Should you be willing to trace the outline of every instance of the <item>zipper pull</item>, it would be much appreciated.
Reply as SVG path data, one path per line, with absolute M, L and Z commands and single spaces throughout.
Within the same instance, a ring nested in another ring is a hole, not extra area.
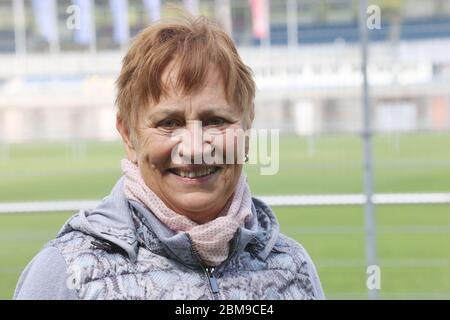
M 209 268 L 210 267 L 206 268 L 206 273 L 207 273 L 211 288 L 213 293 L 215 294 L 219 293 L 219 288 L 217 282 L 217 280 L 213 273 L 215 269 L 213 267 Z

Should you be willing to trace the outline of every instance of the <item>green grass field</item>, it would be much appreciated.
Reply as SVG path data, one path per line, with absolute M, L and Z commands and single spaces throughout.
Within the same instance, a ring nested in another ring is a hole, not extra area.
M 387 205 L 377 207 L 377 242 L 381 273 L 381 298 L 450 298 L 450 205 Z M 106 195 L 120 175 L 119 162 L 124 153 L 119 143 L 90 143 L 85 145 L 40 144 L 0 147 L 0 202 L 75 199 L 99 199 Z M 274 207 L 283 231 L 304 245 L 315 262 L 327 297 L 341 299 L 351 298 L 366 299 L 364 224 L 364 212 L 361 206 L 316 206 L 312 207 Z M 362 143 L 357 136 L 323 136 L 307 139 L 282 135 L 280 146 L 280 169 L 278 175 L 260 177 L 258 167 L 250 165 L 246 167 L 253 194 L 303 194 L 362 193 Z M 377 192 L 450 192 L 450 133 L 390 136 L 377 136 L 374 142 L 375 154 L 375 188 Z M 47 241 L 53 238 L 63 223 L 72 213 L 38 213 L 34 214 L 0 214 L 0 299 L 10 299 L 21 270 Z

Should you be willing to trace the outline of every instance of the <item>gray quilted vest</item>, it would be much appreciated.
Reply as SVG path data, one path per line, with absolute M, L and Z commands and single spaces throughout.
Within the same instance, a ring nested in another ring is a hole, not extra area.
M 164 225 L 147 209 L 136 202 L 127 200 L 122 193 L 124 179 L 120 179 L 109 196 L 105 198 L 97 208 L 91 211 L 81 211 L 68 220 L 59 233 L 56 239 L 47 244 L 58 249 L 66 261 L 69 273 L 67 282 L 68 288 L 76 290 L 80 299 L 315 299 L 324 298 L 318 277 L 313 264 L 305 250 L 295 241 L 279 233 L 279 226 L 271 209 L 259 200 L 253 198 L 253 217 L 244 227 L 239 228 L 231 242 L 229 257 L 220 265 L 214 268 L 204 265 L 195 251 L 187 233 L 175 233 Z

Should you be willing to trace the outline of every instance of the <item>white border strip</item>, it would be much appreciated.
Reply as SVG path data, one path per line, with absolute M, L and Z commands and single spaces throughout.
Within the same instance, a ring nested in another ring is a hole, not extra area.
M 356 205 L 363 205 L 367 198 L 361 194 L 345 194 L 343 195 L 309 195 L 301 196 L 297 195 L 287 196 L 261 196 L 257 197 L 271 206 L 295 206 Z M 0 214 L 5 213 L 22 213 L 45 212 L 65 212 L 91 209 L 97 206 L 101 202 L 98 200 L 82 200 L 78 201 L 63 201 L 31 202 L 0 203 Z M 377 194 L 372 197 L 375 204 L 450 204 L 450 193 L 406 193 L 404 194 Z
M 272 206 L 304 206 L 327 205 L 363 205 L 366 201 L 366 196 L 361 194 L 342 194 L 340 195 L 319 195 L 297 196 L 263 196 L 259 197 L 268 204 Z M 390 194 L 375 194 L 372 199 L 375 204 L 450 204 L 450 193 L 394 193 Z
M 77 211 L 83 209 L 90 209 L 95 207 L 101 202 L 97 200 L 82 200 L 80 201 L 59 201 L 37 202 L 0 203 L 0 213 L 22 213 L 45 212 L 58 212 Z

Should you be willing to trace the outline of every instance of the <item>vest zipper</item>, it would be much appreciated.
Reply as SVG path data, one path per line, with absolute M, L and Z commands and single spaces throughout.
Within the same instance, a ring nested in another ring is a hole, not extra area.
M 238 229 L 237 234 L 234 239 L 234 241 L 231 248 L 231 252 L 226 260 L 222 262 L 219 266 L 215 267 L 210 267 L 204 266 L 199 254 L 195 248 L 192 239 L 188 233 L 185 233 L 189 239 L 191 243 L 191 251 L 195 257 L 196 257 L 208 280 L 212 295 L 215 300 L 219 300 L 219 288 L 218 284 L 217 279 L 214 274 L 214 272 L 217 268 L 222 267 L 227 264 L 234 254 L 237 248 L 237 243 L 240 236 L 240 229 Z
M 213 267 L 207 267 L 203 270 L 205 270 L 206 275 L 208 278 L 210 287 L 213 294 L 213 296 L 216 300 L 218 293 L 219 295 L 219 289 L 216 277 L 215 278 L 214 272 L 215 268 Z

